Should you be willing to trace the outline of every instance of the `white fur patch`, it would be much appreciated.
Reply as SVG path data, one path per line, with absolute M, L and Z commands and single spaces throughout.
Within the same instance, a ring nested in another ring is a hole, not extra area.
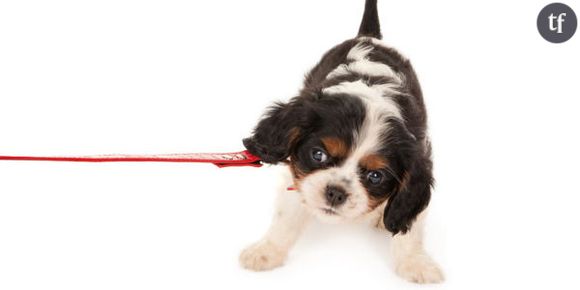
M 396 102 L 391 98 L 387 96 L 383 96 L 383 92 L 377 88 L 369 87 L 360 80 L 359 81 L 348 83 L 339 84 L 354 91 L 356 95 L 362 99 L 366 107 L 366 115 L 361 128 L 355 134 L 354 139 L 356 143 L 345 164 L 350 164 L 350 166 L 357 167 L 361 159 L 365 156 L 376 152 L 380 147 L 382 143 L 382 138 L 388 133 L 389 129 L 386 119 L 394 117 L 402 120 L 402 118 L 400 110 Z
M 363 43 L 359 43 L 351 49 L 347 55 L 347 60 L 352 62 L 348 64 L 341 64 L 325 77 L 329 79 L 354 73 L 374 77 L 386 77 L 393 78 L 395 82 L 400 84 L 403 82 L 403 78 L 392 70 L 388 65 L 377 62 L 373 62 L 368 59 L 368 55 L 373 49 L 373 47 Z
M 387 65 L 380 63 L 370 61 L 366 59 L 362 59 L 364 60 L 355 61 L 348 64 L 342 64 L 328 74 L 326 78 L 329 79 L 354 73 L 374 77 L 388 77 L 392 78 L 396 80 L 396 82 L 401 83 L 402 81 L 401 77 L 397 74 Z
M 394 117 L 402 119 L 402 116 L 399 107 L 393 99 L 389 97 L 390 91 L 394 91 L 394 86 L 390 85 L 384 85 L 368 86 L 361 80 L 351 82 L 343 82 L 337 85 L 323 89 L 323 94 L 340 94 L 342 93 L 357 96 L 363 100 L 367 107 L 367 118 L 371 114 L 371 118 L 383 118 L 387 116 Z
M 371 41 L 371 42 L 373 45 L 382 47 L 388 49 L 392 49 L 392 48 L 388 46 L 383 42 L 379 39 L 372 37 L 366 36 L 362 36 L 357 38 L 357 41 Z M 406 60 L 408 58 L 406 57 L 399 52 L 398 53 Z
M 351 49 L 347 55 L 347 60 L 350 61 L 357 61 L 365 59 L 368 55 L 373 49 L 373 47 L 362 43 L 359 43 L 352 48 Z
M 368 212 L 368 196 L 364 187 L 360 182 L 358 175 L 358 171 L 349 167 L 341 166 L 318 171 L 308 175 L 301 182 L 300 186 L 301 196 L 306 206 L 312 214 L 322 221 L 330 223 L 335 223 L 354 219 L 360 217 Z M 344 204 L 334 209 L 337 214 L 326 214 L 323 209 L 329 208 L 325 197 L 325 193 L 327 185 L 336 185 L 344 188 L 349 194 L 349 196 Z

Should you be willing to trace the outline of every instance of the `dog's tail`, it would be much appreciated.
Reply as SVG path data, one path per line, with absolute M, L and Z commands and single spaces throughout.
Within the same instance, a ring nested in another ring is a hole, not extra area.
M 363 36 L 368 36 L 376 38 L 381 39 L 382 37 L 380 30 L 380 26 L 377 7 L 377 0 L 366 0 L 364 12 L 362 20 L 359 28 L 358 37 Z

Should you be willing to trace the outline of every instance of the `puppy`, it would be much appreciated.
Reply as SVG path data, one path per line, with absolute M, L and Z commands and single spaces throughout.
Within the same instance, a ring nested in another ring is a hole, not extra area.
M 329 222 L 369 220 L 375 225 L 393 235 L 391 244 L 395 271 L 405 279 L 420 283 L 434 283 L 443 281 L 443 275 L 439 268 L 423 249 L 422 240 L 423 213 L 429 203 L 433 181 L 430 143 L 426 132 L 427 120 L 420 86 L 410 62 L 395 50 L 382 44 L 376 0 L 367 0 L 362 20 L 357 37 L 346 41 L 329 50 L 315 67 L 306 75 L 303 87 L 297 96 L 286 103 L 278 103 L 271 107 L 256 127 L 251 137 L 244 139 L 244 145 L 251 153 L 260 157 L 267 164 L 286 164 L 296 191 L 283 190 L 279 196 L 276 214 L 269 230 L 261 240 L 243 251 L 239 259 L 243 267 L 254 270 L 267 270 L 282 265 L 289 251 L 310 219 L 315 218 Z

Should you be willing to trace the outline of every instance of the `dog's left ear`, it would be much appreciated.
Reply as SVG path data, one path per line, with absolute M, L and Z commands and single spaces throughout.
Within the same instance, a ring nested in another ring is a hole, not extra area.
M 426 208 L 430 200 L 431 193 L 431 189 L 433 182 L 432 171 L 432 163 L 430 159 L 430 145 L 426 144 L 427 148 L 418 144 L 414 137 L 404 129 L 411 138 L 404 141 L 400 144 L 400 150 L 399 157 L 405 169 L 401 179 L 397 190 L 391 194 L 384 212 L 383 221 L 386 229 L 390 231 L 394 235 L 400 232 L 404 234 L 410 229 L 417 216 Z
M 292 101 L 289 103 L 277 103 L 271 107 L 269 109 L 254 130 L 252 136 L 243 140 L 243 144 L 249 152 L 261 158 L 262 162 L 273 164 L 286 160 L 290 154 L 292 149 L 302 134 L 308 120 L 308 115 L 304 104 L 296 101 Z

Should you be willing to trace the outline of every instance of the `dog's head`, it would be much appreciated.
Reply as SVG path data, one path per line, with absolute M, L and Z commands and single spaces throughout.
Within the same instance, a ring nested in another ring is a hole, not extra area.
M 428 205 L 432 180 L 430 170 L 431 164 L 424 140 L 419 140 L 409 132 L 396 104 L 387 101 L 375 92 L 351 82 L 345 87 L 337 86 L 317 92 L 304 93 L 287 103 L 279 103 L 270 108 L 256 127 L 252 136 L 244 140 L 244 144 L 251 153 L 260 157 L 263 162 L 274 164 L 281 162 L 287 163 L 292 171 L 295 184 L 305 204 L 313 214 L 324 220 L 337 221 L 356 218 L 368 213 L 387 200 L 383 220 L 386 228 L 394 234 L 407 231 L 416 217 Z

